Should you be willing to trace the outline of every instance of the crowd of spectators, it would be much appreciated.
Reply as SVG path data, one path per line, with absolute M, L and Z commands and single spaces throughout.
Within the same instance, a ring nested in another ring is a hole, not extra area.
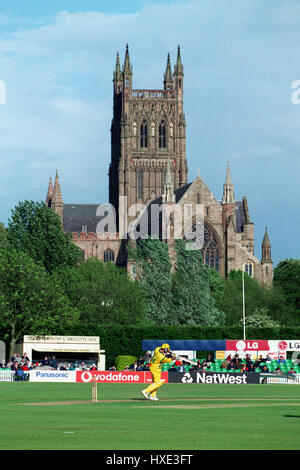
M 238 354 L 232 355 L 234 356 L 229 355 L 221 363 L 220 369 L 224 372 L 236 371 L 249 373 L 254 372 L 269 373 L 270 371 L 268 365 L 275 362 L 273 361 L 268 354 L 264 358 L 261 354 L 258 358 L 252 359 L 249 354 L 242 358 Z M 169 366 L 167 366 L 169 372 L 178 371 L 176 372 L 195 371 L 209 371 L 214 370 L 215 362 L 212 356 L 209 353 L 205 359 L 199 359 L 192 365 L 186 361 L 177 359 Z M 125 367 L 124 370 L 128 370 L 145 371 L 149 370 L 149 362 L 151 358 L 150 353 L 145 356 L 139 358 L 139 360 L 130 365 Z M 275 361 L 277 366 L 276 370 L 271 372 L 282 376 L 285 372 L 280 367 L 281 364 L 285 364 L 286 360 L 281 356 Z M 293 367 L 287 372 L 291 376 L 297 374 Z M 110 370 L 117 370 L 113 366 Z
M 31 370 L 47 369 L 54 370 L 76 370 L 83 371 L 98 370 L 96 364 L 86 364 L 83 362 L 79 365 L 72 363 L 60 363 L 54 355 L 50 358 L 46 355 L 43 360 L 31 362 L 26 352 L 22 355 L 16 352 L 12 358 L 8 361 L 3 360 L 0 364 L 0 370 L 5 370 L 14 371 L 16 377 L 20 380 L 28 380 L 28 372 Z

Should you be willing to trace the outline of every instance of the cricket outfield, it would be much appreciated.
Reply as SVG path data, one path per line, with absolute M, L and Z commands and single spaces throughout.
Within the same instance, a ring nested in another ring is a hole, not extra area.
M 146 401 L 141 393 L 143 386 L 134 384 L 98 384 L 98 402 L 92 403 L 92 384 L 74 383 L 0 383 L 0 450 L 47 450 L 145 450 L 149 449 L 164 450 L 259 450 L 276 450 L 300 449 L 300 385 L 261 384 L 257 385 L 183 384 L 166 384 L 159 390 L 159 402 Z

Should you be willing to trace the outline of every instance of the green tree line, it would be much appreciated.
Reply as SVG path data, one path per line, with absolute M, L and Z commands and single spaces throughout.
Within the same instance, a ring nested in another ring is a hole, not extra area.
M 98 328 L 112 325 L 122 327 L 130 326 L 150 328 L 157 326 L 180 328 L 234 327 L 241 328 L 242 306 L 242 272 L 232 271 L 227 279 L 221 278 L 217 272 L 207 267 L 203 262 L 200 251 L 186 249 L 186 245 L 179 239 L 175 244 L 176 263 L 173 269 L 166 244 L 156 240 L 140 240 L 135 246 L 128 246 L 128 258 L 134 269 L 134 276 L 129 276 L 126 269 L 111 263 L 105 263 L 93 258 L 83 262 L 80 249 L 72 242 L 71 236 L 62 231 L 60 218 L 42 202 L 24 201 L 15 206 L 7 227 L 0 223 L 0 330 L 10 345 L 10 351 L 13 352 L 16 342 L 22 340 L 23 334 L 74 334 L 82 329 L 82 325 L 91 325 Z M 245 274 L 245 299 L 247 324 L 249 328 L 278 328 L 284 326 L 295 327 L 300 325 L 300 260 L 282 260 L 274 270 L 274 281 L 272 287 L 263 287 L 254 279 Z

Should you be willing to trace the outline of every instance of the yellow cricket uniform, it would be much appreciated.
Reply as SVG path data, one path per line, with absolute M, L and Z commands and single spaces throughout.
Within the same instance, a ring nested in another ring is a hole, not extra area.
M 154 353 L 151 359 L 149 367 L 151 373 L 152 379 L 152 383 L 145 390 L 146 393 L 150 393 L 154 397 L 155 397 L 157 389 L 163 385 L 164 381 L 165 380 L 161 380 L 161 370 L 164 363 L 169 363 L 173 361 L 173 359 L 165 357 L 165 355 L 160 351 L 162 347 L 157 347 L 154 351 Z

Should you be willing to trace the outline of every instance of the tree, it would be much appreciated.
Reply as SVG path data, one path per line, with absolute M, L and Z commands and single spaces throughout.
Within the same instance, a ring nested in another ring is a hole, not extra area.
M 273 328 L 273 327 L 277 328 L 280 326 L 279 322 L 274 321 L 270 316 L 270 312 L 267 308 L 263 307 L 258 307 L 256 308 L 255 308 L 253 313 L 245 318 L 245 323 L 247 327 L 258 328 Z M 243 323 L 243 319 L 241 319 L 239 323 Z
M 46 269 L 50 273 L 61 266 L 74 266 L 81 260 L 81 251 L 72 241 L 70 234 L 63 232 L 60 218 L 52 209 L 48 207 L 42 202 L 25 201 L 18 204 L 12 212 L 12 216 L 8 223 L 7 236 L 9 243 L 19 251 L 28 253 L 34 260 L 42 263 Z
M 139 240 L 135 247 L 128 247 L 129 259 L 135 265 L 137 279 L 145 293 L 147 301 L 147 319 L 157 324 L 171 324 L 175 325 L 192 324 L 211 325 L 220 323 L 223 319 L 222 315 L 215 307 L 215 302 L 211 295 L 209 270 L 203 265 L 201 253 L 197 250 L 186 250 L 186 246 L 182 240 L 175 241 L 176 263 L 173 274 L 167 244 L 157 239 Z
M 15 351 L 16 342 L 21 341 L 23 334 L 55 334 L 56 329 L 61 327 L 70 320 L 76 319 L 76 310 L 71 308 L 67 298 L 64 294 L 58 282 L 54 282 L 41 264 L 36 264 L 32 258 L 26 253 L 19 252 L 12 247 L 8 250 L 0 250 L 0 313 L 3 324 L 10 332 L 10 358 Z
M 135 265 L 137 280 L 141 287 L 146 297 L 146 315 L 149 322 L 164 324 L 172 323 L 171 306 L 171 264 L 168 252 L 168 246 L 164 243 L 157 239 L 150 238 L 138 240 L 135 247 L 128 245 L 127 248 L 129 261 Z
M 211 294 L 210 285 L 211 276 L 209 268 L 203 264 L 203 258 L 200 250 L 188 250 L 186 244 L 181 240 L 175 240 L 176 263 L 171 292 L 173 309 L 172 308 L 173 322 L 179 324 L 197 324 L 205 326 L 223 324 L 224 317 L 215 306 L 215 301 Z
M 268 309 L 270 317 L 277 323 L 284 325 L 286 322 L 286 303 L 282 293 L 281 289 L 275 286 L 267 288 L 261 285 L 253 278 L 244 273 L 245 297 L 245 306 L 246 318 L 254 313 L 257 308 L 264 308 Z M 225 324 L 231 326 L 239 323 L 243 314 L 242 271 L 238 271 L 232 270 L 229 274 L 228 279 L 223 279 L 223 289 L 211 292 L 215 299 L 217 308 L 225 313 Z
M 4 249 L 7 248 L 8 243 L 7 238 L 6 229 L 3 223 L 0 222 L 0 249 Z
M 280 262 L 279 263 L 274 270 L 274 285 L 282 290 L 287 306 L 287 322 L 290 324 L 300 324 L 300 260 L 294 259 L 287 259 Z
M 141 323 L 145 318 L 145 298 L 138 284 L 129 278 L 125 269 L 118 267 L 112 263 L 104 263 L 94 258 L 90 258 L 86 262 L 74 267 L 67 267 L 58 269 L 53 275 L 56 280 L 61 283 L 67 296 L 72 306 L 76 307 L 79 312 L 79 320 L 88 323 L 105 325 L 106 324 L 115 324 L 124 325 Z

